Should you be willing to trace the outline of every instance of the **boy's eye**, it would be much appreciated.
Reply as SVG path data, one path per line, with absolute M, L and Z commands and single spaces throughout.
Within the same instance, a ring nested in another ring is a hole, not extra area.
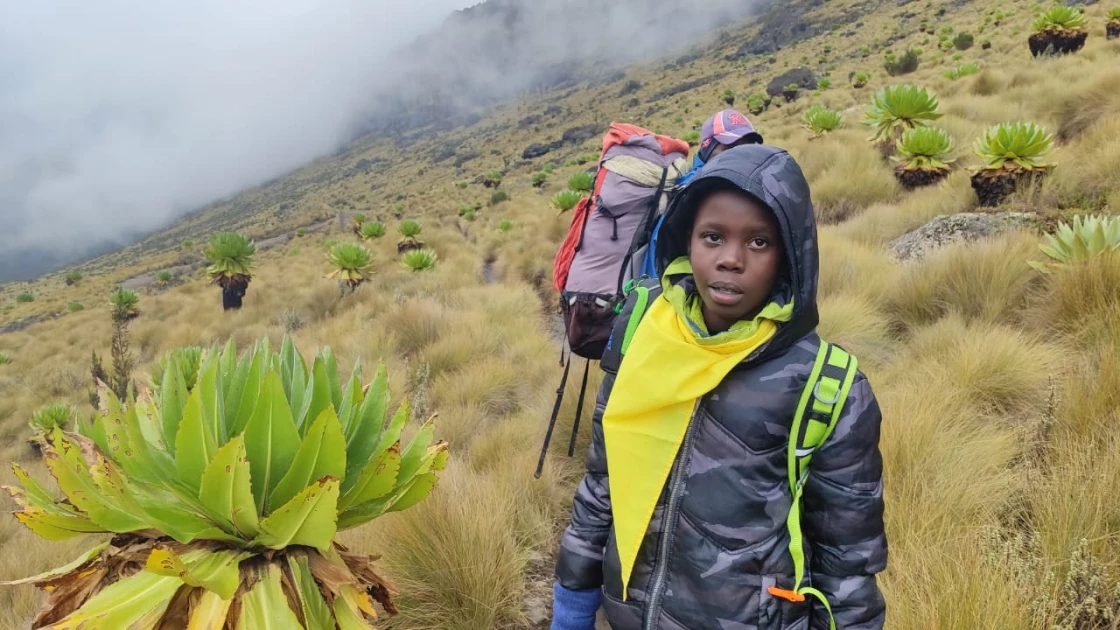
M 713 244 L 717 244 L 722 241 L 722 237 L 718 234 L 709 232 L 702 235 L 701 238 L 706 242 Z
M 751 247 L 757 249 L 762 249 L 768 247 L 770 244 L 770 239 L 763 237 L 755 237 L 747 244 Z

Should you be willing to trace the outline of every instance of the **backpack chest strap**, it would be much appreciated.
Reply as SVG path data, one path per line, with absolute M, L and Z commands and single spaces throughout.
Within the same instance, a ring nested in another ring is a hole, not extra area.
M 813 455 L 833 432 L 841 414 L 858 368 L 858 361 L 843 349 L 822 340 L 809 378 L 803 391 L 792 423 L 787 456 L 787 469 L 792 498 L 791 508 L 787 520 L 787 527 L 790 538 L 789 548 L 794 565 L 795 575 L 793 589 L 769 588 L 770 595 L 793 601 L 804 601 L 808 595 L 820 601 L 829 614 L 831 630 L 836 628 L 829 603 L 823 593 L 805 583 L 806 565 L 801 519 L 801 501 L 804 487 L 809 475 L 809 465 Z

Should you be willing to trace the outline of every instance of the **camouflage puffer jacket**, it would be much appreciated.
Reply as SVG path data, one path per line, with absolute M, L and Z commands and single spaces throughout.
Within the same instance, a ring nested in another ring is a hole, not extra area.
M 660 269 L 687 250 L 687 236 L 707 179 L 727 179 L 764 202 L 776 213 L 783 233 L 787 265 L 784 284 L 796 297 L 794 316 L 766 346 L 748 358 L 699 404 L 637 556 L 625 603 L 622 599 L 619 558 L 612 525 L 610 488 L 601 420 L 617 371 L 610 349 L 601 364 L 606 374 L 597 399 L 586 474 L 577 490 L 570 524 L 563 535 L 556 570 L 557 582 L 571 590 L 603 588 L 603 604 L 613 630 L 828 630 L 828 613 L 811 599 L 798 604 L 770 595 L 769 587 L 792 588 L 794 570 L 785 520 L 792 504 L 787 474 L 787 447 L 792 419 L 819 347 L 816 326 L 817 247 L 815 223 L 807 185 L 799 167 L 783 150 L 754 145 L 730 149 L 709 162 L 669 209 L 656 255 Z M 803 527 L 810 583 L 827 596 L 840 630 L 870 630 L 883 628 L 886 607 L 874 576 L 886 566 L 879 436 L 881 414 L 866 377 L 858 373 L 834 433 L 814 456 L 803 496 Z M 615 327 L 623 328 L 633 305 L 628 302 Z

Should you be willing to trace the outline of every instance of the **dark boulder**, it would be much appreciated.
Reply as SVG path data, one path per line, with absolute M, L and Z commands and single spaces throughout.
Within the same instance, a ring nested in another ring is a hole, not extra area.
M 593 125 L 587 125 L 567 129 L 562 135 L 560 142 L 563 144 L 580 144 L 598 135 L 599 133 L 598 128 Z
M 558 142 L 554 142 L 550 143 L 544 143 L 532 144 L 523 151 L 522 158 L 527 160 L 540 157 L 560 147 L 562 143 Z
M 654 102 L 674 95 L 701 87 L 724 78 L 722 75 L 712 75 L 714 76 L 704 77 L 676 85 L 658 92 L 653 95 L 649 98 L 649 102 Z
M 631 80 L 624 85 L 619 94 L 620 97 L 626 96 L 634 93 L 639 90 L 643 87 L 642 83 L 636 80 Z
M 801 89 L 810 90 L 816 89 L 818 82 L 818 77 L 813 71 L 806 67 L 799 67 L 788 71 L 774 78 L 767 86 L 767 94 L 772 97 L 782 95 L 788 85 L 795 84 Z

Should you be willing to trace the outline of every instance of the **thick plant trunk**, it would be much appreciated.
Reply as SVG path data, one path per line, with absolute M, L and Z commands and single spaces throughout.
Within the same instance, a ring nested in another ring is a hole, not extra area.
M 1043 172 L 992 170 L 975 172 L 971 179 L 971 184 L 978 197 L 981 207 L 995 207 L 999 205 L 1018 188 L 1021 184 L 1037 182 Z
M 409 251 L 422 249 L 423 245 L 424 244 L 414 239 L 409 238 L 398 242 L 398 254 L 403 254 Z
M 238 280 L 230 281 L 226 286 L 222 287 L 223 305 L 224 310 L 236 310 L 241 308 L 242 304 L 242 299 L 246 292 L 249 282 L 248 280 Z
M 1111 40 L 1120 38 L 1120 21 L 1115 22 L 1110 22 L 1106 27 L 1107 39 Z
M 1055 31 L 1044 31 L 1031 35 L 1028 41 L 1031 52 L 1034 57 L 1045 55 L 1065 54 L 1077 52 L 1084 46 L 1088 33 L 1084 31 L 1071 33 Z
M 910 190 L 938 183 L 946 178 L 949 174 L 949 170 L 937 169 L 919 169 L 909 170 L 902 168 L 896 169 L 896 177 L 905 189 Z

